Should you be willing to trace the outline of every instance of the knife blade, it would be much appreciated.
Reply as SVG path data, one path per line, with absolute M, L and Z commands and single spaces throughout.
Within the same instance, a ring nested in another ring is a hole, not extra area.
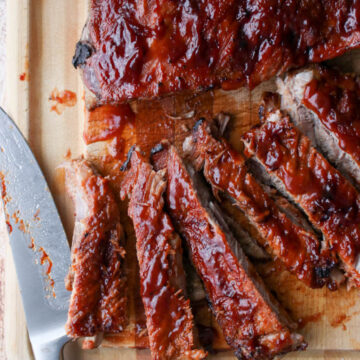
M 45 179 L 37 162 L 25 139 L 15 124 L 5 112 L 0 107 L 0 168 L 2 184 L 3 205 L 8 227 L 9 239 L 14 260 L 22 298 L 30 340 L 36 360 L 52 360 L 59 359 L 60 351 L 67 339 L 64 327 L 67 317 L 67 311 L 70 294 L 65 288 L 64 280 L 70 265 L 70 251 L 66 235 L 55 204 Z

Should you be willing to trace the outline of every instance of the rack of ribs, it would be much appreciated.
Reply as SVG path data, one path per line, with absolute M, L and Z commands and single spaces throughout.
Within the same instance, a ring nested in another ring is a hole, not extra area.
M 263 176 L 300 207 L 308 217 L 313 226 L 323 234 L 326 245 L 337 255 L 341 262 L 340 264 L 349 280 L 349 285 L 360 286 L 360 196 L 354 186 L 321 155 L 311 144 L 310 140 L 297 129 L 291 121 L 289 116 L 279 109 L 278 100 L 274 94 L 267 94 L 259 112 L 262 124 L 247 132 L 243 137 L 247 153 L 257 165 L 259 176 Z
M 321 150 L 333 164 L 350 179 L 353 179 L 358 187 L 360 183 L 360 79 L 351 74 L 344 74 L 336 70 L 321 66 L 314 66 L 303 70 L 291 73 L 283 79 L 278 80 L 278 90 L 281 95 L 281 107 L 290 113 L 295 124 L 302 132 L 310 138 L 314 146 Z
M 185 164 L 173 146 L 163 143 L 153 149 L 152 160 L 157 170 L 166 169 L 168 185 L 165 194 L 165 199 L 168 212 L 176 227 L 185 239 L 189 249 L 191 260 L 201 279 L 207 292 L 211 308 L 218 322 L 229 345 L 233 348 L 240 359 L 270 359 L 279 354 L 306 347 L 302 336 L 293 331 L 296 327 L 286 313 L 268 291 L 254 268 L 247 259 L 238 243 L 231 234 L 211 198 L 210 194 L 204 186 L 195 170 L 189 164 Z
M 309 224 L 303 221 L 296 221 L 297 216 L 292 214 L 292 207 L 282 200 L 282 208 L 278 206 L 271 196 L 249 171 L 245 157 L 241 154 L 234 151 L 224 139 L 217 140 L 212 135 L 209 123 L 201 119 L 194 127 L 192 135 L 185 140 L 184 148 L 196 169 L 202 170 L 207 181 L 211 185 L 214 195 L 217 196 L 217 192 L 224 194 L 242 211 L 251 223 L 258 231 L 260 235 L 256 240 L 275 258 L 279 259 L 287 269 L 309 286 L 314 288 L 321 287 L 326 284 L 331 288 L 335 287 L 329 276 L 335 262 L 328 250 L 321 251 L 321 243 Z
M 351 0 L 293 0 L 285 1 L 275 0 L 254 1 L 234 0 L 222 1 L 214 0 L 192 1 L 184 0 L 178 1 L 164 0 L 160 2 L 152 1 L 117 0 L 90 0 L 90 14 L 81 39 L 78 43 L 73 61 L 74 67 L 81 67 L 85 84 L 101 102 L 122 102 L 138 98 L 152 98 L 185 90 L 196 91 L 217 87 L 232 89 L 247 85 L 251 88 L 263 81 L 292 68 L 330 59 L 360 45 L 360 2 Z
M 174 229 L 169 217 L 163 210 L 164 204 L 163 195 L 166 185 L 163 171 L 155 172 L 152 167 L 144 158 L 138 149 L 132 149 L 129 155 L 129 162 L 130 168 L 123 181 L 121 189 L 121 199 L 130 198 L 128 211 L 134 225 L 137 240 L 136 244 L 138 261 L 140 269 L 141 295 L 146 314 L 152 359 L 202 359 L 207 355 L 204 351 L 194 349 L 193 318 L 189 300 L 185 300 L 185 275 L 182 262 L 182 254 L 181 239 Z
M 67 334 L 71 337 L 95 337 L 84 342 L 83 347 L 91 348 L 97 345 L 103 332 L 112 333 L 120 333 L 127 324 L 127 312 L 126 281 L 123 271 L 123 260 L 125 252 L 122 246 L 123 235 L 118 208 L 108 182 L 98 174 L 86 160 L 79 159 L 66 162 L 63 166 L 65 170 L 66 188 L 74 203 L 76 218 L 71 251 L 72 263 L 66 282 L 67 290 L 72 291 L 66 327 Z

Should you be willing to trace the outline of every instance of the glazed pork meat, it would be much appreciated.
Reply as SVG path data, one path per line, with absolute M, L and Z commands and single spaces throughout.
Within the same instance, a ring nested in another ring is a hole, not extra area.
M 66 329 L 68 336 L 75 338 L 80 337 L 96 337 L 84 343 L 86 348 L 96 346 L 103 332 L 112 333 L 120 333 L 127 324 L 127 309 L 126 280 L 123 269 L 123 260 L 125 252 L 122 246 L 123 234 L 118 207 L 107 180 L 101 177 L 85 159 L 79 159 L 66 162 L 63 166 L 65 170 L 66 188 L 74 203 L 76 217 L 71 251 L 72 263 L 66 282 L 67 290 L 72 291 L 70 302 Z
M 232 89 L 247 85 L 251 88 L 263 81 L 294 67 L 299 67 L 333 58 L 350 49 L 360 47 L 360 2 L 352 0 L 268 0 L 258 1 L 230 0 L 226 1 L 210 0 L 191 1 L 187 0 L 164 0 L 160 2 L 147 0 L 91 0 L 89 18 L 83 32 L 82 40 L 78 42 L 73 62 L 74 66 L 81 68 L 85 84 L 96 96 L 100 102 L 122 102 L 138 98 L 152 98 L 185 90 L 196 91 L 217 87 Z
M 350 74 L 343 74 L 337 70 L 322 66 L 314 66 L 306 69 L 288 74 L 284 79 L 278 79 L 278 92 L 282 95 L 281 102 L 281 107 L 290 113 L 295 124 L 303 133 L 309 137 L 314 145 L 323 152 L 334 165 L 351 179 L 354 179 L 358 187 L 360 183 L 360 78 Z
M 189 249 L 191 260 L 203 283 L 208 296 L 211 308 L 222 330 L 227 342 L 234 350 L 239 359 L 270 359 L 279 354 L 306 347 L 302 336 L 294 331 L 296 326 L 266 288 L 256 271 L 244 254 L 238 243 L 232 236 L 210 196 L 195 170 L 188 164 L 184 163 L 173 146 L 164 143 L 154 148 L 152 160 L 157 170 L 166 169 L 168 185 L 165 194 L 165 200 L 168 211 L 176 227 L 185 239 Z
M 128 213 L 133 222 L 137 240 L 136 246 L 140 271 L 141 295 L 146 314 L 152 359 L 203 359 L 206 355 L 205 351 L 194 349 L 193 318 L 189 300 L 185 300 L 185 275 L 182 262 L 182 252 L 181 239 L 174 229 L 170 219 L 163 209 L 164 205 L 163 195 L 166 185 L 164 178 L 164 171 L 155 172 L 152 167 L 140 153 L 139 149 L 133 149 L 129 155 L 129 169 L 122 184 L 121 193 L 121 199 L 130 198 Z
M 324 158 L 311 144 L 310 140 L 295 127 L 288 115 L 280 110 L 278 102 L 274 94 L 268 94 L 263 104 L 260 108 L 260 116 L 262 120 L 262 124 L 247 132 L 243 137 L 247 153 L 257 167 L 259 176 L 263 176 L 300 207 L 317 230 L 321 231 L 328 246 L 339 258 L 340 264 L 349 280 L 349 285 L 360 286 L 360 195 L 351 183 Z
M 215 197 L 218 192 L 226 195 L 243 212 L 250 222 L 258 231 L 260 235 L 257 240 L 273 257 L 279 259 L 288 270 L 310 287 L 321 287 L 326 284 L 332 289 L 336 286 L 330 279 L 330 274 L 334 264 L 334 260 L 328 250 L 322 251 L 320 242 L 317 236 L 306 221 L 296 221 L 296 214 L 292 215 L 292 207 L 282 200 L 282 208 L 278 206 L 271 196 L 249 171 L 245 157 L 241 154 L 234 151 L 224 139 L 216 140 L 211 132 L 210 124 L 201 119 L 195 126 L 192 135 L 184 141 L 184 149 L 190 159 L 197 170 L 202 170 L 207 181 L 211 186 Z

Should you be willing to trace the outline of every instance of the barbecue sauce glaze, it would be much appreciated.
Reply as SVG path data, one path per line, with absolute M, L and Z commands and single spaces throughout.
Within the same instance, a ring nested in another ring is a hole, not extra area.
M 148 98 L 189 89 L 194 91 L 216 86 L 226 89 L 234 89 L 246 84 L 251 88 L 260 82 L 292 67 L 298 67 L 310 62 L 318 62 L 338 56 L 346 50 L 360 46 L 360 3 L 352 0 L 286 0 L 245 1 L 241 0 L 220 1 L 216 0 L 143 1 L 127 0 L 93 0 L 89 24 L 90 41 L 93 47 L 88 59 L 82 59 L 81 63 L 85 70 L 84 79 L 88 87 L 104 101 L 123 101 L 135 98 Z M 88 42 L 79 42 L 84 46 L 88 46 Z
M 340 148 L 347 153 L 350 154 L 355 161 L 360 165 L 360 83 L 358 78 L 348 74 L 342 74 L 336 70 L 320 67 L 315 72 L 314 79 L 308 83 L 305 89 L 303 100 L 303 104 L 317 115 L 324 126 L 332 132 L 337 139 Z
M 252 280 L 260 281 L 254 268 L 249 264 L 240 264 L 229 245 L 226 236 L 217 224 L 213 222 L 201 204 L 193 186 L 192 180 L 175 150 L 171 146 L 170 150 L 165 150 L 153 157 L 157 169 L 167 166 L 168 178 L 168 186 L 166 192 L 166 200 L 169 213 L 174 223 L 180 230 L 187 242 L 191 255 L 192 262 L 201 278 L 208 294 L 212 309 L 229 345 L 235 348 L 239 357 L 255 359 L 263 358 L 288 351 L 294 346 L 292 335 L 288 328 L 280 322 L 275 311 L 265 302 Z M 300 342 L 297 346 L 304 348 L 305 344 Z M 286 318 L 286 314 L 281 314 Z
M 239 208 L 248 214 L 247 215 L 260 231 L 265 241 L 262 246 L 269 246 L 273 255 L 279 258 L 287 268 L 310 287 L 321 287 L 328 282 L 329 287 L 333 286 L 328 277 L 334 264 L 329 253 L 325 251 L 321 253 L 319 239 L 311 232 L 307 231 L 301 227 L 297 226 L 280 211 L 274 202 L 261 186 L 249 172 L 243 155 L 234 151 L 224 140 L 216 141 L 209 133 L 205 123 L 201 123 L 193 134 L 194 143 L 197 148 L 197 161 L 203 162 L 204 170 L 204 175 L 215 191 L 225 192 L 232 197 Z
M 344 263 L 350 265 L 344 269 L 354 276 L 353 281 L 360 286 L 359 273 L 354 269 L 360 250 L 360 197 L 355 188 L 312 147 L 309 139 L 301 134 L 293 125 L 288 116 L 284 115 L 276 121 L 267 121 L 259 127 L 254 128 L 245 134 L 244 138 L 249 156 L 255 155 L 268 171 L 280 179 L 284 185 L 287 191 L 304 210 L 315 227 L 322 231 L 332 250 L 340 255 Z

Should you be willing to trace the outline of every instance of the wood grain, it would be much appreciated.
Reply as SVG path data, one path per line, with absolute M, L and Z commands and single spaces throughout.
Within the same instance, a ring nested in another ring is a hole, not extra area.
M 85 151 L 82 136 L 84 117 L 83 86 L 78 74 L 70 64 L 76 42 L 86 18 L 87 0 L 41 0 L 34 2 L 27 0 L 8 0 L 8 35 L 7 52 L 8 58 L 6 110 L 18 124 L 27 138 L 43 170 L 55 199 L 69 238 L 71 234 L 73 224 L 72 207 L 67 197 L 56 169 L 69 149 L 75 157 Z M 360 316 L 359 290 L 353 290 L 348 293 L 344 288 L 334 294 L 326 290 L 309 290 L 286 272 L 264 278 L 296 319 L 303 318 L 309 322 L 301 331 L 309 342 L 309 352 L 290 354 L 285 358 L 298 359 L 359 359 L 360 353 Z M 140 102 L 132 105 L 137 113 L 135 128 L 126 134 L 127 144 L 123 151 L 135 142 L 146 151 L 156 142 L 165 136 L 180 145 L 189 127 L 198 116 L 205 115 L 210 117 L 222 110 L 233 114 L 233 120 L 227 134 L 234 147 L 239 148 L 241 133 L 257 122 L 257 107 L 262 91 L 274 89 L 274 81 L 268 81 L 251 92 L 245 89 L 229 92 L 218 91 L 198 96 L 184 96 L 168 98 L 154 103 Z M 8 359 L 32 359 L 20 297 L 9 245 L 5 245 L 5 269 L 6 275 L 4 304 L 5 310 L 5 345 Z M 123 350 L 102 348 L 89 352 L 81 352 L 77 344 L 71 343 L 65 349 L 66 358 L 110 360 L 117 359 L 145 359 L 149 357 L 148 351 Z M 67 89 L 77 93 L 78 101 L 75 107 L 66 108 L 61 115 L 50 111 L 51 105 L 48 98 L 54 88 L 61 90 Z M 105 174 L 116 175 L 116 168 L 109 163 L 105 166 L 101 166 L 104 154 L 109 150 L 109 142 L 93 144 L 85 150 Z M 349 70 L 354 69 L 360 71 L 359 52 L 347 55 L 338 62 Z M 196 117 L 187 120 L 185 114 L 195 107 Z M 222 354 L 209 358 L 224 359 L 234 358 L 232 354 Z M 19 81 L 19 75 L 25 72 L 29 81 Z M 118 187 L 119 176 L 113 178 L 114 188 Z M 133 265 L 136 270 L 136 259 L 132 257 Z M 0 231 L 0 237 L 4 238 L 4 231 Z

